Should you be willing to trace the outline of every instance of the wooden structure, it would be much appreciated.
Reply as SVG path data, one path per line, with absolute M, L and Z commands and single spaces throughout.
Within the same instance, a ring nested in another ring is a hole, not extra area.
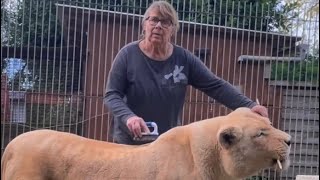
M 180 26 L 180 30 L 176 36 L 172 41 L 178 45 L 182 46 L 202 57 L 205 64 L 217 75 L 228 81 L 240 89 L 244 94 L 253 99 L 259 99 L 261 104 L 269 108 L 270 117 L 276 126 L 280 118 L 280 110 L 282 102 L 282 91 L 281 87 L 273 86 L 269 86 L 268 81 L 264 77 L 264 73 L 267 62 L 238 62 L 237 58 L 241 55 L 268 56 L 278 56 L 278 49 L 291 48 L 291 45 L 301 38 L 288 36 L 280 34 L 241 29 L 199 24 L 190 22 L 181 22 Z M 84 115 L 86 120 L 89 120 L 87 124 L 87 132 L 86 136 L 106 140 L 111 140 L 107 132 L 110 132 L 110 115 L 103 103 L 103 99 L 107 78 L 113 59 L 121 47 L 130 42 L 139 39 L 139 35 L 141 31 L 141 16 L 131 14 L 57 4 L 58 15 L 61 22 L 63 23 L 64 31 L 69 34 L 68 41 L 72 44 L 78 44 L 82 38 L 86 38 L 83 42 L 87 42 L 87 57 L 85 60 L 86 67 L 85 72 L 84 86 L 85 110 Z M 183 116 L 183 123 L 186 124 L 199 120 L 228 113 L 230 111 L 212 100 L 202 93 L 192 88 L 189 88 L 186 99 Z

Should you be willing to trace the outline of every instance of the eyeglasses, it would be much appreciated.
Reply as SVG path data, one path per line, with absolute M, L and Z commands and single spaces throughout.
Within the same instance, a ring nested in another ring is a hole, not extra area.
M 155 26 L 160 22 L 161 22 L 161 26 L 165 28 L 167 28 L 173 24 L 171 20 L 167 19 L 159 19 L 158 17 L 154 16 L 150 16 L 145 19 L 148 20 L 150 23 L 150 25 Z

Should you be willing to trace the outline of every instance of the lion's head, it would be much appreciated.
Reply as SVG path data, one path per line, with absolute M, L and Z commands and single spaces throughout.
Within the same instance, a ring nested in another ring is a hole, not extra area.
M 289 165 L 290 135 L 273 127 L 268 119 L 252 112 L 247 108 L 240 108 L 226 116 L 226 120 L 221 126 L 218 132 L 218 141 L 221 148 L 221 159 L 223 167 L 227 174 L 233 177 L 246 177 L 251 175 L 262 169 L 272 167 L 279 169 L 279 163 L 276 161 L 279 160 L 283 169 L 287 169 Z

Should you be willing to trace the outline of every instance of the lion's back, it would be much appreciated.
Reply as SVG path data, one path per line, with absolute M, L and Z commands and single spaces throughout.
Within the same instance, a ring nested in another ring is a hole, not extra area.
M 1 160 L 1 165 L 2 179 L 9 179 L 18 178 L 24 176 L 18 174 L 23 174 L 24 169 L 29 166 L 34 162 L 39 162 L 38 160 L 41 155 L 45 150 L 43 152 L 39 152 L 39 148 L 36 147 L 42 144 L 40 142 L 44 142 L 46 135 L 54 134 L 54 132 L 49 130 L 39 130 L 35 131 L 32 131 L 24 133 L 18 136 L 11 141 L 9 143 L 6 147 Z

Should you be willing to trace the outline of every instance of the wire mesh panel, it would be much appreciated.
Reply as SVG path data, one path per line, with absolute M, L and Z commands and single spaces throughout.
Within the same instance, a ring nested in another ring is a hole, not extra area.
M 107 141 L 112 141 L 112 115 L 103 103 L 104 94 L 109 71 L 114 58 L 120 49 L 127 43 L 141 39 L 141 26 L 143 14 L 152 1 L 148 0 L 84 0 L 74 1 L 8 0 L 1 2 L 1 118 L 1 156 L 8 142 L 21 133 L 38 129 L 51 129 L 74 133 L 85 137 Z M 319 44 L 319 3 L 315 1 L 269 1 L 175 0 L 170 2 L 177 10 L 180 26 L 178 33 L 172 38 L 172 42 L 187 49 L 198 57 L 213 73 L 229 82 L 244 94 L 254 100 L 258 99 L 269 111 L 269 116 L 274 126 L 289 133 L 293 139 L 290 157 L 292 162 L 288 171 L 278 172 L 268 169 L 255 175 L 252 179 L 294 179 L 298 175 L 319 175 Z M 189 87 L 187 93 L 182 115 L 183 125 L 201 120 L 226 114 L 232 111 L 195 88 Z

